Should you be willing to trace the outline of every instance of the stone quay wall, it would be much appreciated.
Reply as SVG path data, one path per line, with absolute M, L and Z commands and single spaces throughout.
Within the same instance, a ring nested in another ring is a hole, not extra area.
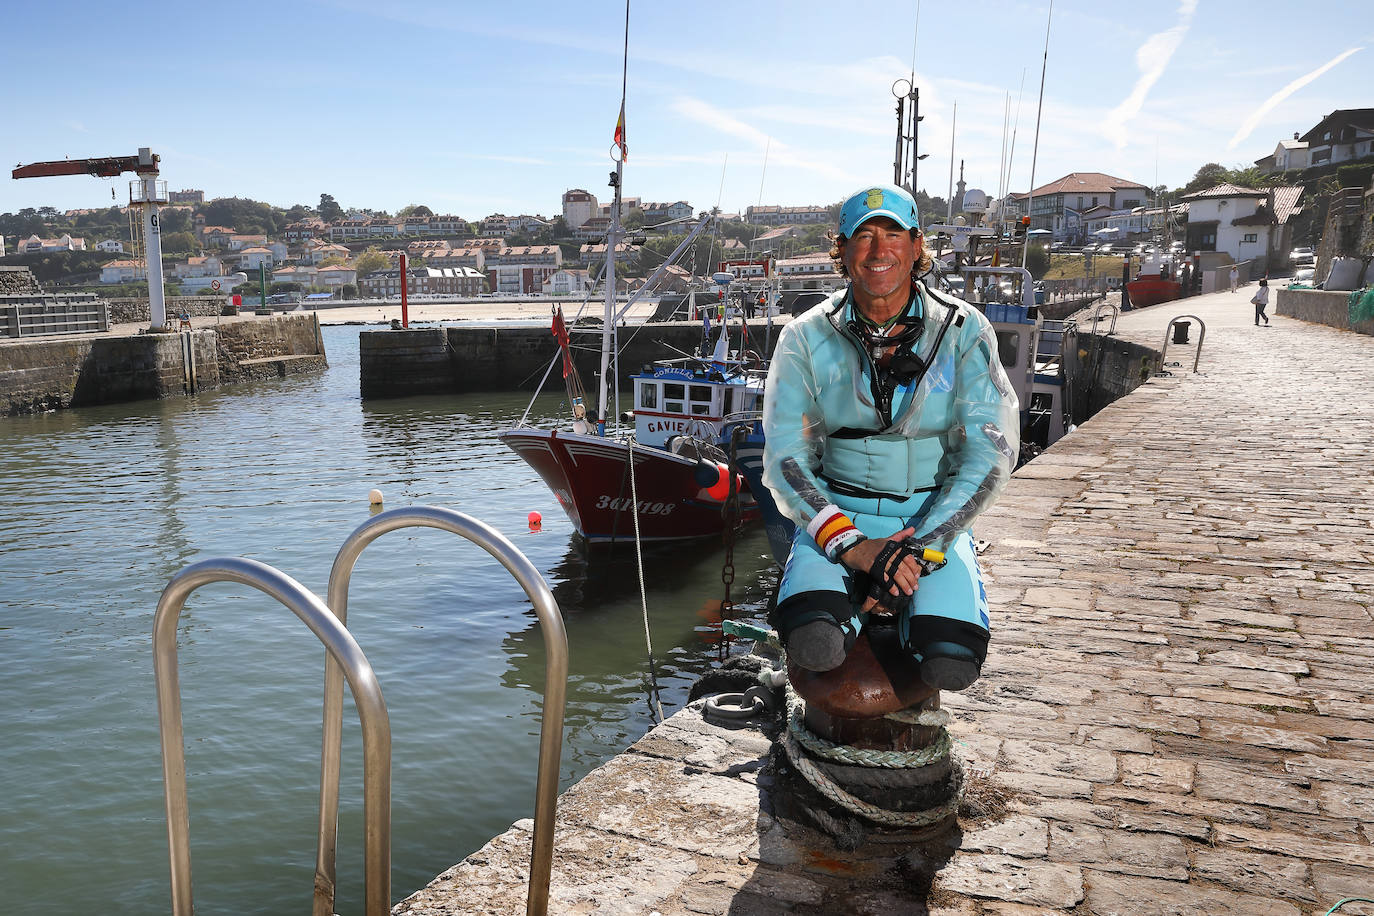
M 317 315 L 311 313 L 306 315 L 284 316 L 233 322 L 217 326 L 218 371 L 224 383 L 230 383 L 324 370 L 328 365 Z
M 1075 423 L 1082 423 L 1119 398 L 1133 391 L 1151 378 L 1160 358 L 1160 351 L 1146 345 L 1114 336 L 1080 333 L 1066 339 L 1062 356 L 1066 379 L 1065 402 Z
M 170 397 L 242 381 L 324 369 L 327 364 L 315 316 L 307 315 L 237 322 L 175 334 L 89 335 L 20 341 L 0 347 L 0 415 L 14 415 L 83 406 Z
M 400 397 L 428 393 L 521 390 L 534 390 L 558 351 L 549 327 L 526 328 L 464 327 L 363 331 L 360 336 L 360 386 L 362 398 Z M 700 322 L 665 322 L 625 327 L 620 330 L 619 384 L 628 387 L 630 376 L 646 364 L 672 355 L 673 351 L 693 352 L 701 342 Z M 599 371 L 600 327 L 593 332 L 575 328 L 571 331 L 574 364 L 589 389 Z M 769 356 L 783 322 L 776 322 L 765 354 L 765 322 L 758 320 L 749 323 L 751 336 L 762 356 Z
M 166 297 L 165 312 L 170 321 L 183 312 L 194 317 L 207 317 L 238 314 L 225 295 Z M 150 304 L 148 298 L 108 298 L 111 324 L 144 323 L 151 321 Z
M 1349 292 L 1308 289 L 1297 289 L 1279 288 L 1276 292 L 1275 314 L 1353 331 L 1367 335 L 1374 335 L 1374 321 L 1365 321 L 1352 324 L 1349 317 Z

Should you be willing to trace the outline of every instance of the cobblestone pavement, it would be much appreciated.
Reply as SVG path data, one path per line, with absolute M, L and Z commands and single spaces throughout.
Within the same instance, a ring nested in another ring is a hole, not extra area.
M 1271 315 L 1272 327 L 1257 327 L 1244 289 L 1124 314 L 1117 334 L 1159 347 L 1169 318 L 1189 312 L 1207 323 L 1199 374 L 1178 368 L 1112 405 L 1023 469 L 974 532 L 991 543 L 983 558 L 994 612 L 994 640 L 983 678 L 965 693 L 943 695 L 975 797 L 1003 799 L 965 816 L 943 850 L 868 842 L 851 853 L 769 815 L 766 739 L 756 730 L 725 731 L 684 710 L 568 792 L 561 803 L 551 905 L 552 913 L 750 914 L 820 913 L 1030 916 L 1034 914 L 1323 914 L 1343 897 L 1374 897 L 1374 533 L 1374 338 Z M 522 822 L 396 909 L 413 914 L 522 912 L 529 837 Z M 1191 367 L 1198 327 L 1187 346 L 1171 345 L 1168 356 Z M 1347 904 L 1339 913 L 1374 913 L 1371 904 Z

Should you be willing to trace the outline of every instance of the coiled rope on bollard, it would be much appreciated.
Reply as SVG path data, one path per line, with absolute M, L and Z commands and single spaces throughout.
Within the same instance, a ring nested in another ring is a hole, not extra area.
M 944 710 L 900 711 L 887 718 L 941 729 L 932 746 L 915 751 L 880 751 L 835 744 L 812 733 L 804 724 L 805 703 L 788 682 L 786 686 L 788 725 L 783 734 L 783 748 L 794 767 L 819 793 L 838 806 L 877 824 L 894 827 L 915 828 L 931 826 L 956 814 L 964 794 L 963 768 L 952 753 L 952 742 L 946 727 L 950 717 Z M 917 811 L 896 811 L 884 808 L 854 796 L 843 788 L 808 757 L 808 750 L 812 756 L 845 764 L 874 768 L 901 769 L 917 769 L 951 757 L 953 764 L 953 791 L 949 801 L 936 807 Z

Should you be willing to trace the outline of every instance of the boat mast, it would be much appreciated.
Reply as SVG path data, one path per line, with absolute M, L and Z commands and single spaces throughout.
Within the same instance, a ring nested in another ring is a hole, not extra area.
M 598 435 L 604 435 L 608 402 L 608 385 L 617 384 L 612 375 L 612 339 L 615 327 L 615 309 L 616 285 L 615 266 L 616 250 L 622 236 L 620 217 L 622 196 L 621 187 L 624 161 L 627 153 L 625 114 L 626 84 L 628 59 L 629 0 L 626 1 L 625 37 L 622 76 L 622 100 L 614 137 L 613 155 L 616 165 L 614 171 L 610 173 L 610 185 L 613 189 L 613 200 L 607 237 L 606 292 L 603 316 L 602 347 L 598 388 L 597 423 Z

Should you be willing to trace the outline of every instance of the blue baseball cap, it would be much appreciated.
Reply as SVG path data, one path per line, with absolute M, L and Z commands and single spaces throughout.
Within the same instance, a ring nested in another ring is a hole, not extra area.
M 894 185 L 877 185 L 857 191 L 845 201 L 840 212 L 839 234 L 847 238 L 864 222 L 876 216 L 884 216 L 893 220 L 905 229 L 919 229 L 919 218 L 915 201 L 907 191 Z

